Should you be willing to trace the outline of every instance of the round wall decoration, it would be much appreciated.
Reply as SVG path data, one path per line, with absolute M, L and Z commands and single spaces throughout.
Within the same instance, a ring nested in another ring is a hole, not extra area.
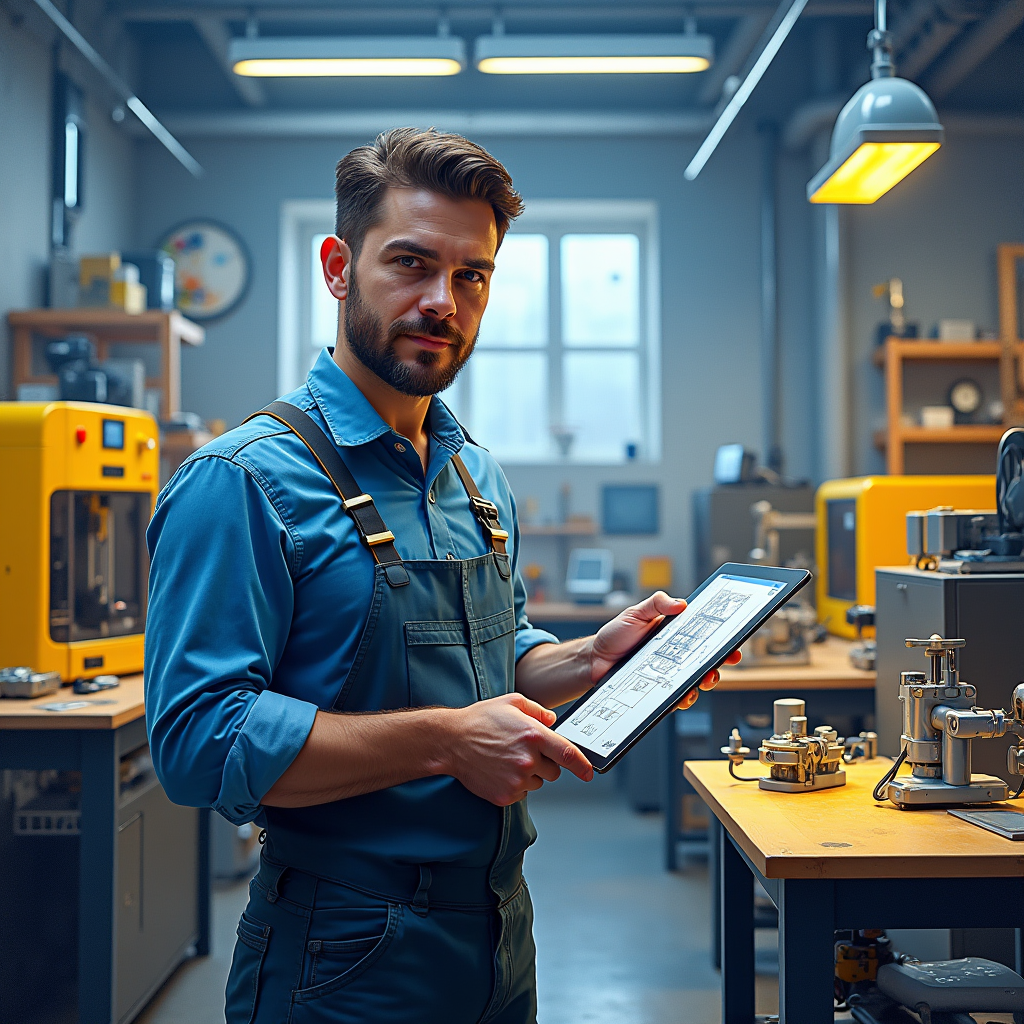
M 205 321 L 224 316 L 235 308 L 244 297 L 249 285 L 251 270 L 249 255 L 240 237 L 227 226 L 205 219 L 197 219 L 180 224 L 166 235 L 159 247 L 175 261 L 176 307 L 190 319 Z

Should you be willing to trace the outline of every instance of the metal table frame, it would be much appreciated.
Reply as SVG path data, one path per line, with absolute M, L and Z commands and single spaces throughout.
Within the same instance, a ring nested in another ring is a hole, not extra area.
M 116 985 L 116 888 L 120 758 L 146 742 L 145 721 L 139 718 L 115 729 L 0 729 L 0 769 L 81 771 L 81 818 L 79 842 L 78 1015 L 82 1024 L 107 1024 L 113 1020 Z M 209 954 L 210 919 L 209 810 L 201 810 L 199 818 L 198 882 L 197 893 L 199 926 L 195 944 L 198 955 Z
M 779 992 L 780 1024 L 819 1024 L 833 1020 L 834 931 L 838 929 L 873 928 L 1019 928 L 1024 918 L 1024 877 L 827 879 L 765 879 L 717 818 L 713 818 L 720 858 L 718 901 L 720 910 L 722 1013 L 724 1024 L 753 1024 L 755 1019 L 754 886 L 755 877 L 766 890 L 779 911 Z

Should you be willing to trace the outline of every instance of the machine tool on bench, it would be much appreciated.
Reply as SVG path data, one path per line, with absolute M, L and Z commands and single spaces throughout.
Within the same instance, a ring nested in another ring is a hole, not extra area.
M 1011 711 L 975 707 L 977 688 L 959 678 L 958 650 L 966 645 L 965 639 L 945 639 L 934 633 L 929 639 L 907 638 L 906 647 L 922 647 L 931 664 L 929 676 L 919 671 L 901 671 L 899 697 L 903 707 L 902 753 L 873 792 L 877 800 L 889 799 L 901 809 L 997 802 L 1009 798 L 1008 784 L 994 776 L 972 774 L 972 742 L 976 739 L 998 738 L 1011 733 L 1019 739 L 1007 752 L 1007 773 L 1017 776 L 1024 775 L 1024 682 L 1013 690 Z M 904 760 L 913 767 L 910 776 L 896 776 Z

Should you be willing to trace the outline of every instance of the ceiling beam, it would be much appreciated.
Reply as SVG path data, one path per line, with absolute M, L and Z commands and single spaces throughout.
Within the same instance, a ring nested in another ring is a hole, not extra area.
M 976 23 L 946 55 L 927 80 L 926 88 L 932 97 L 939 100 L 943 99 L 1012 34 L 1024 21 L 1024 0 L 1005 0 L 986 18 Z
M 700 18 L 735 18 L 776 9 L 773 0 L 698 0 L 690 4 L 623 6 L 620 0 L 588 0 L 586 5 L 540 3 L 536 6 L 501 6 L 443 7 L 433 3 L 423 6 L 347 6 L 309 4 L 290 8 L 276 1 L 244 5 L 235 0 L 206 0 L 203 9 L 207 14 L 226 20 L 245 21 L 253 16 L 261 22 L 300 22 L 400 24 L 414 22 L 435 21 L 444 16 L 453 24 L 470 23 L 488 26 L 499 13 L 508 26 L 520 21 L 556 23 L 570 21 L 581 26 L 663 19 L 677 23 L 689 15 Z M 196 5 L 156 3 L 139 0 L 110 7 L 111 11 L 125 22 L 137 23 L 193 20 L 196 16 Z M 804 17 L 871 16 L 873 0 L 811 0 L 804 13 Z
M 762 12 L 746 15 L 738 21 L 721 54 L 717 56 L 713 66 L 702 76 L 698 100 L 701 105 L 714 106 L 722 98 L 724 84 L 731 77 L 737 75 L 749 57 L 772 16 L 773 12 L 769 7 Z
M 247 106 L 254 107 L 264 106 L 267 100 L 266 93 L 261 83 L 255 79 L 234 74 L 228 55 L 231 36 L 224 23 L 220 17 L 206 15 L 192 18 L 194 27 L 215 58 L 238 95 Z
M 677 113 L 597 112 L 573 110 L 549 111 L 515 110 L 446 110 L 341 110 L 295 110 L 227 111 L 189 114 L 167 115 L 165 120 L 172 129 L 184 137 L 226 138 L 231 137 L 323 138 L 348 137 L 368 138 L 390 128 L 409 125 L 438 128 L 463 134 L 503 137 L 539 136 L 576 137 L 624 136 L 675 137 L 702 135 L 710 128 L 714 118 L 706 111 L 686 111 Z

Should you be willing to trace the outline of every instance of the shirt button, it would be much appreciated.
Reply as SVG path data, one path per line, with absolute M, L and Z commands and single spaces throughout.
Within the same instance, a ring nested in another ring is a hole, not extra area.
M 432 488 L 428 493 L 428 501 L 432 504 L 436 503 L 436 496 Z
M 401 453 L 406 451 L 405 446 L 399 442 L 395 442 L 394 446 L 395 450 Z

